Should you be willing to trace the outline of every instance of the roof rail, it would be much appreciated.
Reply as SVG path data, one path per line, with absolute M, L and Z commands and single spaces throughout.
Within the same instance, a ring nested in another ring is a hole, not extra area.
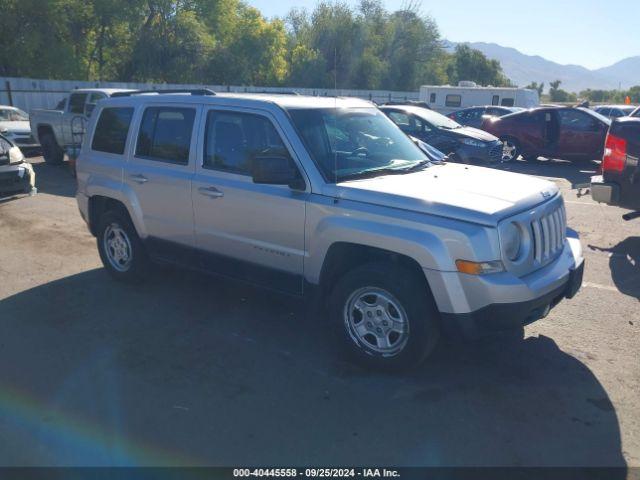
M 261 90 L 263 91 L 241 92 L 231 92 L 229 93 L 250 94 L 272 95 L 295 95 L 299 96 L 301 94 L 298 92 L 293 90 L 283 91 L 273 91 Z
M 131 91 L 117 92 L 111 95 L 111 97 L 126 97 L 134 95 L 155 93 L 156 94 L 174 94 L 187 93 L 191 95 L 202 96 L 214 96 L 217 94 L 215 92 L 209 89 L 163 89 L 159 90 L 135 90 Z

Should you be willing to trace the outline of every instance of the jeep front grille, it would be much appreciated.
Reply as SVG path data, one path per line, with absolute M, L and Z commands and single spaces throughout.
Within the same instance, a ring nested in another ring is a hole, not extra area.
M 531 230 L 533 242 L 533 255 L 535 263 L 540 266 L 547 264 L 558 256 L 563 249 L 566 238 L 566 214 L 563 202 L 559 203 L 555 209 L 546 213 L 542 216 L 531 221 Z

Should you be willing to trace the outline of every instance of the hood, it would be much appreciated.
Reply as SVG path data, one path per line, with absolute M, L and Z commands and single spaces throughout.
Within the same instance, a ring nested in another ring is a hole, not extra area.
M 29 121 L 0 121 L 0 132 L 4 131 L 5 129 L 10 132 L 23 133 L 30 133 L 30 125 Z
M 478 140 L 488 142 L 492 142 L 500 140 L 493 135 L 483 130 L 478 129 L 472 127 L 464 126 L 460 128 L 449 131 L 458 135 L 472 138 Z
M 447 163 L 439 165 L 435 165 L 415 173 L 390 175 L 366 179 L 343 182 L 329 188 L 336 188 L 335 192 L 326 192 L 339 198 L 446 217 L 495 227 L 501 219 L 514 215 L 554 198 L 558 193 L 558 188 L 554 183 L 526 175 L 487 168 Z

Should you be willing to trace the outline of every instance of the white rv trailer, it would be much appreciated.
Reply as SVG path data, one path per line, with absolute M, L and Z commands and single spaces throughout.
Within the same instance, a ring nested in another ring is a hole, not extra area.
M 436 86 L 428 85 L 420 87 L 420 101 L 426 102 L 431 108 L 441 113 L 446 114 L 465 108 L 474 106 L 497 105 L 501 106 L 531 108 L 539 105 L 538 91 L 523 88 L 487 87 L 478 86 L 475 82 L 462 81 L 456 86 Z

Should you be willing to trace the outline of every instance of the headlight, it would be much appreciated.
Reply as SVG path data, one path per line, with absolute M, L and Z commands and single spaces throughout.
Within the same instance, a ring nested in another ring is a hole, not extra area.
M 21 151 L 18 147 L 12 147 L 9 151 L 9 163 L 12 164 L 18 164 L 23 162 L 24 160 L 24 156 Z
M 485 143 L 474 139 L 468 138 L 461 138 L 460 141 L 462 143 L 469 146 L 484 148 L 486 145 Z
M 522 241 L 522 234 L 519 226 L 512 222 L 503 228 L 501 233 L 502 239 L 502 246 L 505 256 L 511 261 L 517 260 L 520 254 Z

